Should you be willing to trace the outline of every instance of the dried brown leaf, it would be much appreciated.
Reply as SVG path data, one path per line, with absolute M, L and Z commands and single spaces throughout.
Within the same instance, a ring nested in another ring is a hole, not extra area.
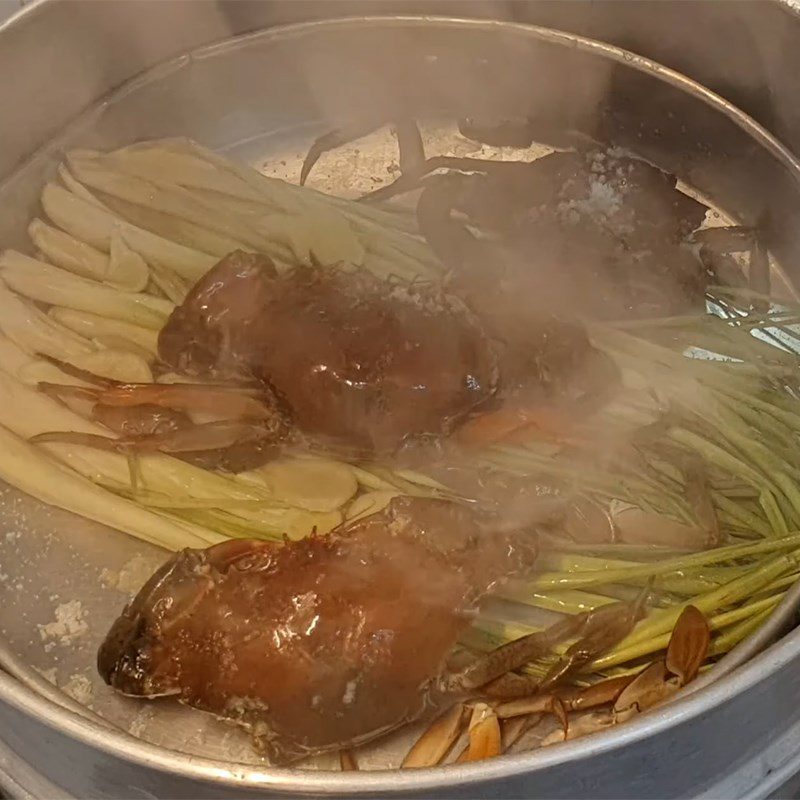
M 710 628 L 704 615 L 696 607 L 689 605 L 684 610 L 680 616 L 673 630 L 667 649 L 665 662 L 667 670 L 678 677 L 681 686 L 685 685 L 694 679 L 707 656 L 711 638 Z
M 671 679 L 664 662 L 660 660 L 651 664 L 637 676 L 622 692 L 617 699 L 613 707 L 614 716 L 617 722 L 625 721 L 632 716 L 655 706 L 665 700 L 677 691 L 679 687 L 675 680 Z
M 401 764 L 401 768 L 422 768 L 438 765 L 446 755 L 460 734 L 463 727 L 464 707 L 463 703 L 458 703 L 436 719 L 432 723 L 414 744 Z
M 339 753 L 341 771 L 358 771 L 359 767 L 354 754 L 348 749 L 342 749 Z
M 499 720 L 493 709 L 484 703 L 477 703 L 474 708 L 469 726 L 469 745 L 467 755 L 465 760 L 470 761 L 480 760 L 496 756 L 501 753 L 501 734 Z

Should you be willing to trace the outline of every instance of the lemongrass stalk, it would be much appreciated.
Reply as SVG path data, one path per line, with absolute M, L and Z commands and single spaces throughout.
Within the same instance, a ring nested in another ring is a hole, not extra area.
M 591 593 L 575 590 L 541 592 L 529 589 L 524 583 L 514 582 L 505 586 L 496 594 L 500 598 L 560 613 L 575 614 L 592 610 L 616 602 L 615 598 L 601 594 Z
M 538 589 L 555 588 L 553 589 L 577 588 L 611 582 L 625 582 L 633 579 L 655 577 L 711 564 L 716 564 L 756 555 L 794 549 L 800 546 L 800 533 L 795 532 L 788 536 L 739 545 L 732 545 L 699 552 L 659 562 L 606 570 L 596 570 L 570 574 L 564 573 L 543 573 L 532 578 L 531 583 Z
M 669 631 L 626 647 L 618 646 L 588 664 L 584 671 L 588 672 L 603 671 L 640 659 L 666 649 L 673 633 Z M 708 624 L 713 632 L 744 621 L 750 623 L 755 619 L 763 621 L 763 615 L 768 616 L 781 601 L 782 595 L 766 598 L 727 612 L 708 617 Z M 724 641 L 721 647 L 729 649 L 731 645 Z M 724 652 L 726 649 L 718 651 L 712 646 L 713 653 Z M 715 644 L 726 634 L 715 639 Z
M 581 572 L 597 570 L 608 570 L 644 566 L 643 562 L 610 558 L 601 558 L 575 553 L 556 551 L 546 551 L 541 554 L 536 567 L 555 572 Z
M 798 569 L 800 552 L 795 552 L 778 556 L 715 590 L 689 599 L 683 603 L 667 609 L 660 609 L 654 612 L 638 625 L 630 635 L 619 646 L 626 647 L 672 630 L 684 608 L 691 604 L 707 615 L 730 604 L 741 601 L 789 571 Z
M 756 615 L 744 620 L 737 625 L 733 626 L 722 634 L 712 641 L 709 651 L 710 656 L 720 655 L 729 651 L 738 644 L 757 630 L 764 624 L 771 614 L 773 609 L 769 608 Z
M 778 418 L 752 404 L 742 402 L 723 392 L 715 391 L 715 396 L 719 402 L 726 406 L 761 433 L 769 433 L 775 444 L 790 442 L 797 431 Z
M 679 570 L 674 573 L 658 577 L 654 586 L 660 590 L 682 595 L 694 595 L 717 588 L 739 574 L 748 567 L 706 567 L 699 573 L 693 574 L 693 570 Z M 566 553 L 546 552 L 540 559 L 540 564 L 543 568 L 561 573 L 572 573 L 599 570 L 615 570 L 642 567 L 646 568 L 647 564 L 613 559 L 597 558 Z M 644 574 L 644 569 L 641 575 L 625 582 L 641 586 L 653 577 L 649 574 Z M 527 589 L 532 592 L 539 591 L 529 584 Z
M 577 542 L 565 539 L 546 532 L 540 532 L 540 538 L 541 542 L 551 548 L 570 555 L 575 553 L 603 558 L 607 556 L 648 563 L 667 558 L 673 558 L 704 550 L 706 548 L 679 548 L 648 544 L 624 543 L 603 543 Z
M 750 511 L 740 503 L 734 502 L 717 491 L 712 490 L 712 499 L 716 507 L 732 519 L 741 523 L 744 527 L 752 529 L 763 536 L 768 537 L 774 535 L 774 529 L 757 514 Z
M 664 489 L 656 493 L 643 481 L 625 476 L 603 473 L 585 464 L 567 463 L 556 463 L 551 459 L 538 457 L 522 448 L 496 445 L 486 450 L 479 461 L 493 467 L 510 471 L 516 474 L 546 476 L 579 484 L 582 491 L 589 491 L 604 495 L 610 499 L 616 498 L 628 500 L 637 505 L 647 501 L 654 507 L 669 510 L 680 519 L 687 521 L 685 501 Z
M 800 578 L 800 573 L 791 573 L 780 578 L 772 582 L 765 587 L 752 597 L 755 599 L 762 599 L 762 597 L 775 594 L 795 584 Z
M 669 430 L 668 437 L 674 441 L 687 447 L 703 456 L 707 461 L 741 478 L 756 487 L 763 488 L 767 480 L 761 474 L 748 465 L 725 450 L 701 436 L 684 428 L 676 427 Z
M 754 392 L 750 394 L 738 389 L 726 387 L 721 393 L 731 398 L 741 405 L 746 405 L 754 411 L 764 412 L 782 423 L 795 432 L 800 431 L 800 414 L 787 410 L 773 402 L 768 402 Z
M 411 483 L 432 489 L 442 493 L 451 495 L 456 494 L 448 486 L 432 478 L 428 475 L 411 469 L 393 469 L 393 474 Z
M 0 478 L 39 500 L 103 524 L 164 548 L 175 550 L 185 547 L 203 547 L 221 541 L 225 538 L 203 527 L 182 522 L 170 521 L 108 491 L 67 468 L 39 448 L 30 444 L 3 426 L 0 426 Z
M 779 592 L 773 595 L 751 602 L 732 610 L 720 613 L 709 618 L 709 625 L 712 630 L 720 630 L 743 620 L 750 618 L 754 615 L 773 609 L 779 605 L 783 598 L 784 592 Z
M 786 535 L 789 529 L 777 503 L 773 494 L 769 490 L 765 489 L 760 492 L 759 502 L 773 530 L 779 535 Z
M 394 491 L 398 490 L 396 485 L 388 480 L 374 473 L 365 467 L 351 464 L 351 468 L 359 484 L 366 488 L 371 490 Z
M 440 491 L 405 479 L 393 470 L 376 465 L 372 465 L 368 471 L 373 475 L 390 486 L 409 496 L 430 497 L 437 497 L 441 495 Z

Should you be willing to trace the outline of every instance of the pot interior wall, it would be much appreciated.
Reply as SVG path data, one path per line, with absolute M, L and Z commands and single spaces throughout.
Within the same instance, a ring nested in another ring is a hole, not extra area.
M 65 150 L 75 147 L 110 148 L 153 137 L 188 136 L 203 144 L 261 160 L 290 142 L 301 152 L 318 131 L 353 119 L 387 121 L 400 118 L 531 117 L 540 127 L 542 142 L 565 147 L 584 137 L 625 146 L 673 172 L 738 221 L 764 226 L 769 245 L 788 274 L 800 278 L 800 189 L 797 174 L 780 152 L 756 138 L 735 114 L 712 104 L 680 80 L 610 48 L 578 42 L 566 35 L 505 26 L 405 20 L 380 20 L 261 33 L 205 49 L 142 75 L 90 111 L 0 187 L 0 244 L 26 247 L 25 231 L 30 217 L 41 214 L 37 197 Z M 0 584 L 0 600 L 20 613 L 2 630 L 21 659 L 41 669 L 52 668 L 54 654 L 64 658 L 58 670 L 91 671 L 93 648 L 125 600 L 117 591 L 102 587 L 102 569 L 117 568 L 133 557 L 158 561 L 158 552 L 130 540 L 117 547 L 118 536 L 59 512 L 46 512 L 10 491 L 3 499 L 0 527 L 12 530 L 11 508 L 25 507 L 27 531 L 23 543 L 12 548 L 0 542 L 0 562 L 5 573 L 30 573 L 33 553 L 51 554 L 37 563 L 36 580 Z M 184 709 L 159 705 L 157 724 L 138 705 L 115 697 L 94 677 L 94 710 L 125 728 L 172 749 L 206 756 L 254 761 L 243 736 Z M 41 582 L 46 579 L 54 597 L 85 597 L 92 610 L 91 635 L 80 653 L 50 654 L 30 633 L 32 627 L 52 620 L 53 602 L 41 595 Z M 54 542 L 53 527 L 63 532 Z

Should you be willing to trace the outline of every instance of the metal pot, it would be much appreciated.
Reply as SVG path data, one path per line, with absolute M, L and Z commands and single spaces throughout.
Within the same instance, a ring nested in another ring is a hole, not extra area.
M 138 139 L 185 134 L 256 162 L 311 135 L 311 130 L 370 111 L 421 117 L 532 115 L 542 120 L 544 131 L 577 130 L 629 146 L 685 180 L 733 218 L 750 224 L 767 219 L 768 244 L 790 277 L 800 278 L 800 162 L 752 120 L 690 79 L 627 51 L 571 34 L 513 23 L 401 17 L 342 20 L 273 29 L 207 47 L 142 74 L 82 115 L 17 171 L 13 169 L 82 108 L 165 55 L 228 34 L 239 5 L 202 3 L 188 16 L 184 4 L 40 3 L 0 30 L 0 57 L 30 62 L 31 37 L 69 25 L 71 46 L 54 56 L 38 48 L 34 74 L 0 90 L 11 113 L 1 135 L 0 174 L 12 175 L 0 189 L 5 215 L 0 221 L 0 242 L 21 240 L 43 181 L 51 173 L 60 150 L 72 146 L 111 147 Z M 101 570 L 149 553 L 143 546 L 18 497 L 14 509 L 26 508 L 25 535 L 0 551 L 3 572 L 26 577 L 16 586 L 4 585 L 2 661 L 9 673 L 0 672 L 0 770 L 14 771 L 12 791 L 51 795 L 57 783 L 74 796 L 259 796 L 277 794 L 595 797 L 679 797 L 707 790 L 714 794 L 763 796 L 795 771 L 791 744 L 800 725 L 800 681 L 796 678 L 800 633 L 793 632 L 756 656 L 791 623 L 792 603 L 784 604 L 758 637 L 749 641 L 693 693 L 626 726 L 547 750 L 472 765 L 408 772 L 318 773 L 263 768 L 241 751 L 231 755 L 231 741 L 218 726 L 185 709 L 160 708 L 143 741 L 129 734 L 141 709 L 96 686 L 93 713 L 76 706 L 35 672 L 55 665 L 30 634 L 52 611 L 52 595 L 81 597 L 93 624 L 86 649 L 61 652 L 64 674 L 89 666 L 95 643 L 124 599 L 98 582 Z M 753 758 L 756 742 L 768 740 L 780 776 Z M 297 13 L 293 4 L 274 6 L 279 13 Z M 102 34 L 131 31 L 124 40 Z M 13 493 L 7 493 L 2 507 L 11 508 Z M 31 89 L 37 77 L 45 89 Z

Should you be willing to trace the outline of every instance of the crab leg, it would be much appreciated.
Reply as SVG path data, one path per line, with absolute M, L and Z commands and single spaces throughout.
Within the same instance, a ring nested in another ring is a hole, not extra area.
M 312 144 L 302 164 L 299 183 L 304 185 L 312 169 L 323 154 L 368 135 L 386 124 L 384 120 L 377 122 L 367 122 L 353 123 L 348 126 L 330 131 L 317 138 Z M 393 123 L 398 142 L 400 170 L 404 173 L 417 173 L 423 169 L 425 162 L 424 148 L 418 126 L 414 120 L 406 118 Z
M 39 382 L 37 386 L 38 390 L 44 394 L 58 400 L 66 398 L 70 398 L 90 401 L 96 403 L 99 395 L 102 389 L 77 386 L 65 384 L 55 384 L 48 382 Z
M 118 385 L 120 382 L 110 379 L 101 377 L 91 372 L 74 366 L 61 360 L 38 352 L 37 357 L 49 362 L 66 374 L 70 376 L 99 387 L 108 387 Z
M 556 643 L 579 634 L 586 624 L 589 613 L 585 613 L 572 616 L 558 622 L 546 629 L 512 641 L 477 659 L 459 672 L 443 677 L 443 688 L 446 692 L 471 691 L 478 689 L 532 660 L 548 653 Z
M 396 196 L 419 188 L 422 184 L 422 178 L 439 169 L 450 169 L 456 171 L 471 173 L 479 173 L 512 177 L 520 174 L 522 170 L 530 171 L 532 165 L 527 162 L 505 161 L 495 161 L 465 157 L 447 156 L 434 156 L 426 159 L 416 173 L 403 173 L 392 183 L 364 195 L 359 200 L 366 202 L 381 202 Z
M 588 613 L 579 639 L 569 647 L 562 658 L 552 666 L 540 684 L 540 689 L 546 689 L 553 686 L 561 680 L 601 654 L 626 637 L 633 629 L 637 621 L 641 618 L 650 589 L 648 583 L 633 603 L 616 603 L 596 609 Z
M 519 148 L 527 148 L 533 144 L 535 137 L 532 119 L 526 118 L 520 118 L 504 120 L 495 124 L 487 124 L 472 118 L 458 119 L 458 130 L 464 137 L 492 146 L 505 146 Z
M 418 124 L 412 119 L 406 118 L 397 121 L 394 125 L 395 132 L 398 142 L 399 164 L 402 174 L 418 174 L 424 170 L 426 160 L 424 146 Z
M 621 693 L 634 679 L 635 675 L 625 675 L 604 680 L 581 689 L 567 688 L 558 690 L 557 696 L 569 711 L 582 711 L 613 703 L 617 700 Z
M 314 166 L 322 155 L 329 151 L 361 138 L 382 127 L 386 123 L 382 120 L 378 122 L 372 121 L 368 123 L 353 123 L 349 126 L 332 130 L 318 137 L 312 144 L 302 164 L 299 182 L 301 186 L 305 184 L 307 178 Z
M 723 272 L 727 274 L 736 274 L 731 264 L 724 256 L 734 253 L 749 252 L 749 287 L 752 291 L 765 296 L 770 295 L 771 281 L 769 254 L 757 229 L 743 226 L 728 226 L 701 229 L 693 234 L 694 241 L 701 245 L 700 255 L 702 260 L 716 272 Z M 764 301 L 754 305 L 758 311 L 767 311 Z M 735 270 L 740 272 L 737 264 Z
M 264 393 L 256 389 L 241 387 L 226 387 L 195 384 L 120 384 L 94 389 L 42 382 L 38 385 L 40 390 L 52 396 L 69 396 L 90 399 L 105 406 L 126 407 L 149 405 L 188 411 L 205 412 L 250 419 L 271 419 L 276 411 L 263 402 Z
M 264 438 L 267 432 L 263 426 L 251 423 L 229 420 L 224 420 L 196 425 L 178 430 L 139 436 L 124 436 L 117 438 L 106 437 L 101 435 L 66 431 L 45 432 L 32 437 L 29 441 L 35 444 L 58 442 L 83 445 L 100 449 L 123 453 L 144 452 L 162 452 L 176 454 L 214 450 L 218 450 L 248 441 Z

